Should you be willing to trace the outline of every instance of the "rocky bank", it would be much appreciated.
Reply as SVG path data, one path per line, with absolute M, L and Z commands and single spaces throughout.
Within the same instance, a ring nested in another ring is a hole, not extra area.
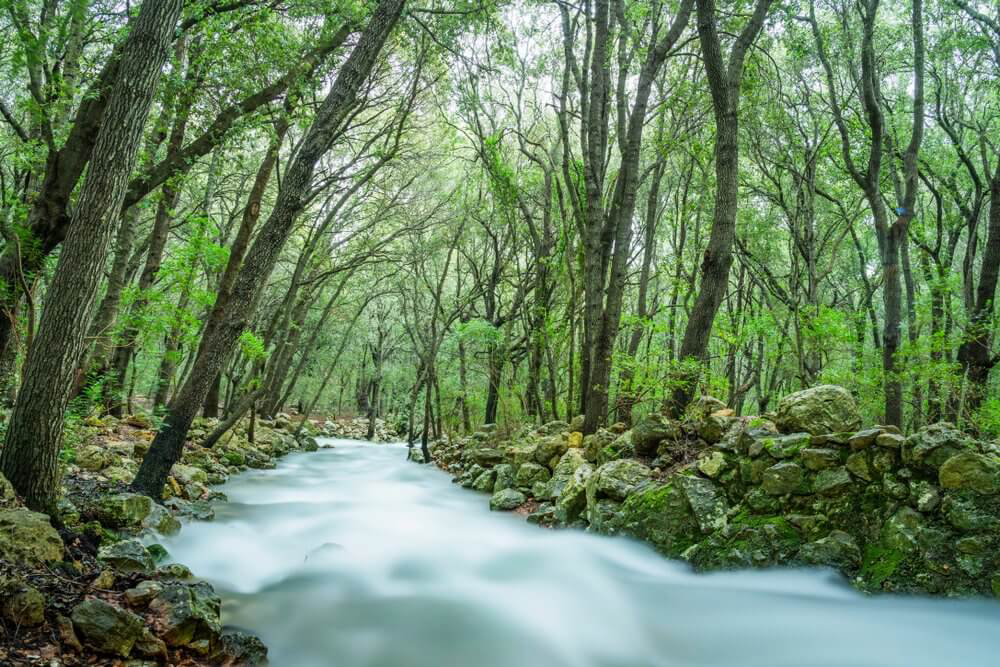
M 580 528 L 611 535 L 624 535 L 646 541 L 667 557 L 686 560 L 699 570 L 786 565 L 826 565 L 840 570 L 859 590 L 955 595 L 1000 595 L 1000 446 L 975 440 L 946 423 L 936 423 L 906 436 L 888 425 L 863 428 L 854 399 L 845 389 L 825 384 L 784 397 L 775 413 L 757 417 L 738 417 L 715 398 L 703 397 L 678 422 L 653 414 L 638 420 L 630 430 L 620 423 L 585 437 L 581 434 L 582 418 L 502 435 L 492 424 L 464 439 L 433 443 L 431 457 L 463 486 L 489 494 L 492 510 L 514 510 L 543 526 Z
M 59 520 L 23 508 L 6 479 L 0 479 L 0 665 L 119 665 L 131 667 L 261 664 L 266 658 L 266 647 L 253 635 L 221 626 L 221 601 L 208 583 L 197 580 L 185 566 L 171 562 L 159 538 L 180 531 L 182 518 L 212 519 L 212 501 L 224 498 L 213 486 L 248 468 L 273 468 L 279 458 L 294 450 L 315 451 L 319 446 L 314 436 L 364 437 L 354 420 L 308 422 L 296 439 L 299 422 L 284 414 L 272 421 L 258 420 L 251 444 L 245 420 L 209 449 L 198 444 L 218 423 L 205 418 L 194 423 L 182 460 L 172 468 L 162 506 L 126 490 L 154 436 L 153 424 L 145 417 L 89 419 L 75 429 L 63 454 L 65 468 Z M 376 431 L 380 439 L 391 440 L 392 433 L 380 419 Z

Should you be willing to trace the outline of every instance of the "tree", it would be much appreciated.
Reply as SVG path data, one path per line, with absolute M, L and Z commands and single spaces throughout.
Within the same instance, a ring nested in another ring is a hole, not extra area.
M 182 0 L 145 0 L 121 51 L 121 66 L 98 131 L 91 164 L 52 283 L 49 288 L 38 331 L 25 363 L 23 384 L 14 407 L 0 460 L 0 469 L 31 508 L 53 510 L 57 494 L 57 460 L 65 412 L 113 231 L 113 217 L 120 209 L 158 79 L 169 52 L 170 41 L 181 10 Z

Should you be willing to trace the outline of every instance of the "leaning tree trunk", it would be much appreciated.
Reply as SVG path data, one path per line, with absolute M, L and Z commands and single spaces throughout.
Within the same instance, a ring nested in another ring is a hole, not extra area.
M 65 410 L 83 348 L 114 227 L 107 218 L 117 219 L 149 111 L 183 2 L 179 0 L 146 0 L 124 45 L 120 76 L 114 87 L 98 133 L 89 170 L 78 200 L 70 229 L 49 289 L 38 333 L 25 362 L 24 381 L 10 420 L 0 461 L 0 469 L 31 508 L 54 510 L 58 483 L 58 456 Z
M 299 151 L 286 174 L 270 216 L 260 231 L 236 279 L 219 326 L 214 331 L 206 331 L 200 344 L 194 369 L 170 405 L 163 424 L 153 441 L 133 483 L 133 488 L 156 499 L 160 498 L 169 470 L 180 457 L 188 430 L 203 403 L 210 385 L 232 353 L 248 321 L 258 293 L 272 271 L 298 216 L 305 204 L 316 163 L 329 149 L 341 130 L 342 121 L 357 104 L 358 91 L 369 76 L 386 40 L 402 13 L 404 0 L 382 0 L 375 10 L 364 32 L 340 71 L 329 93 L 318 110 L 314 121 L 301 143 Z

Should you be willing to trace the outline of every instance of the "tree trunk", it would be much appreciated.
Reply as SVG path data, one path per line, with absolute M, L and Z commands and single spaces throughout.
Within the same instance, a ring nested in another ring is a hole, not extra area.
M 24 381 L 12 414 L 0 460 L 0 469 L 30 508 L 54 511 L 58 481 L 57 463 L 64 415 L 90 320 L 115 225 L 107 223 L 109 215 L 117 219 L 159 77 L 169 52 L 169 45 L 181 10 L 182 0 L 146 0 L 124 44 L 120 77 L 114 86 L 95 142 L 90 168 L 79 197 L 70 231 L 48 291 L 39 330 L 25 362 Z
M 234 349 L 239 337 L 245 329 L 258 293 L 271 272 L 298 216 L 305 204 L 305 196 L 312 183 L 315 164 L 329 149 L 341 130 L 342 121 L 356 104 L 358 92 L 372 70 L 386 40 L 402 13 L 404 0 L 382 0 L 375 10 L 364 32 L 341 69 L 329 93 L 317 111 L 313 124 L 306 134 L 280 188 L 273 211 L 257 236 L 235 281 L 230 300 L 226 305 L 219 327 L 203 336 L 193 372 L 172 401 L 163 425 L 154 439 L 133 483 L 134 489 L 157 499 L 161 497 L 163 485 L 171 467 L 180 457 L 187 432 L 204 399 L 210 385 Z

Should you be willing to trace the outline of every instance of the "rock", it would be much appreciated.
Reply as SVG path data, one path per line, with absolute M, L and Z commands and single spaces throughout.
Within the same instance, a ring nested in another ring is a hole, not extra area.
M 143 628 L 143 632 L 134 644 L 134 651 L 139 654 L 148 657 L 157 657 L 166 660 L 168 655 L 166 643 L 162 640 L 155 636 L 149 628 Z
M 720 529 L 726 524 L 726 517 L 729 507 L 724 492 L 715 484 L 708 480 L 696 477 L 684 475 L 677 475 L 674 482 L 683 492 L 702 532 L 707 533 Z
M 846 459 L 846 468 L 857 477 L 866 481 L 872 481 L 872 475 L 868 460 L 864 452 L 860 451 L 852 454 Z
M 17 626 L 27 626 L 31 627 L 39 625 L 44 622 L 45 605 L 46 601 L 44 595 L 32 586 L 25 584 L 14 584 L 9 589 L 0 591 L 0 611 L 3 617 Z
M 861 562 L 861 552 L 854 538 L 846 532 L 834 530 L 827 536 L 818 540 L 803 545 L 799 550 L 796 558 L 804 563 L 814 565 L 827 565 L 850 569 L 858 567 Z
M 268 651 L 266 647 L 258 637 L 248 633 L 237 631 L 225 631 L 220 638 L 218 651 L 212 656 L 213 663 L 226 667 L 255 667 L 266 663 Z
M 799 453 L 800 458 L 808 470 L 817 471 L 833 467 L 839 464 L 840 460 L 840 454 L 837 450 L 826 448 L 804 448 Z
M 505 489 L 512 488 L 515 484 L 516 469 L 510 464 L 502 463 L 495 467 L 496 476 L 493 491 L 496 492 Z
M 941 498 L 937 488 L 926 482 L 920 481 L 911 484 L 911 494 L 915 501 L 917 509 L 922 512 L 931 512 L 937 508 L 940 504 Z
M 805 479 L 804 470 L 797 464 L 789 462 L 780 462 L 764 470 L 762 480 L 762 487 L 765 492 L 771 495 L 783 495 L 797 492 L 801 490 Z
M 787 433 L 804 432 L 814 435 L 857 430 L 861 422 L 859 411 L 855 400 L 847 390 L 835 385 L 821 385 L 790 394 L 783 398 L 779 403 L 775 421 L 780 431 Z
M 962 452 L 951 457 L 942 464 L 939 471 L 939 482 L 941 487 L 947 489 L 968 489 L 984 495 L 994 495 L 1000 492 L 1000 462 L 987 456 L 972 452 Z
M 813 483 L 813 489 L 815 493 L 827 495 L 835 494 L 850 487 L 853 482 L 851 476 L 846 467 L 840 466 L 836 468 L 822 470 L 816 476 Z
M 730 428 L 736 421 L 733 411 L 729 409 L 721 409 L 706 416 L 697 422 L 697 428 L 698 436 L 708 443 L 713 444 L 720 442 L 724 437 Z
M 56 617 L 56 627 L 61 641 L 65 645 L 78 652 L 82 652 L 84 649 L 77 636 L 70 618 L 61 614 Z
M 709 395 L 700 395 L 693 403 L 690 408 L 690 411 L 696 419 L 702 418 L 718 411 L 727 409 L 726 404 L 719 399 Z
M 588 463 L 584 463 L 576 468 L 558 496 L 555 503 L 555 519 L 562 524 L 568 524 L 577 520 L 586 508 L 587 504 L 586 492 L 589 480 L 595 469 Z
M 482 472 L 474 481 L 471 487 L 474 490 L 493 494 L 494 486 L 497 475 L 496 470 L 488 470 Z
M 102 447 L 95 445 L 87 445 L 76 451 L 74 461 L 81 469 L 93 472 L 98 472 L 109 466 L 112 458 L 110 453 Z
M 115 572 L 110 569 L 103 569 L 91 583 L 91 586 L 97 589 L 109 590 L 113 588 L 116 580 Z
M 18 505 L 16 493 L 11 484 L 1 473 L 0 475 L 0 509 L 12 508 L 16 508 Z
M 0 509 L 0 559 L 31 566 L 36 566 L 61 561 L 63 557 L 63 543 L 58 533 L 51 525 L 47 515 L 24 509 Z
M 592 491 L 595 498 L 601 498 L 605 497 L 618 501 L 622 501 L 635 489 L 644 482 L 650 479 L 652 472 L 650 468 L 633 459 L 621 459 L 606 463 L 598 468 L 589 481 L 587 493 L 589 507 Z
M 559 460 L 554 469 L 546 490 L 545 499 L 555 499 L 559 497 L 564 489 L 571 480 L 576 469 L 585 464 L 586 462 L 581 451 L 577 448 L 573 448 L 567 450 Z
M 303 450 L 307 452 L 315 452 L 319 450 L 319 444 L 315 437 L 308 435 L 303 435 L 299 437 L 299 442 Z
M 901 434 L 890 432 L 882 432 L 875 438 L 875 444 L 879 446 L 898 450 L 903 446 L 906 440 Z
M 567 441 L 563 434 L 555 434 L 543 440 L 539 443 L 535 452 L 535 456 L 534 461 L 539 464 L 547 466 L 549 462 L 562 456 L 567 450 L 569 446 Z
M 87 646 L 99 652 L 114 654 L 123 657 L 128 657 L 135 643 L 143 635 L 144 621 L 139 616 L 96 598 L 90 598 L 74 607 L 71 614 L 72 623 L 76 633 Z
M 661 440 L 679 440 L 681 436 L 680 428 L 678 423 L 661 415 L 651 414 L 638 420 L 634 425 L 631 431 L 630 440 L 636 454 L 642 456 L 654 456 Z
M 523 464 L 518 468 L 515 479 L 515 486 L 519 488 L 529 489 L 537 482 L 545 482 L 549 480 L 550 474 L 548 469 L 536 463 L 529 462 Z
M 221 631 L 220 611 L 221 601 L 210 585 L 205 582 L 188 583 L 168 582 L 163 584 L 163 588 L 150 602 L 148 608 L 154 618 L 158 633 L 168 646 L 186 646 L 197 640 L 214 640 Z
M 177 534 L 181 528 L 180 522 L 168 511 L 163 507 L 154 503 L 149 514 L 142 521 L 141 526 L 146 529 L 154 531 L 165 536 L 171 536 Z
M 635 455 L 634 449 L 631 443 L 631 433 L 628 437 L 618 436 L 605 429 L 600 429 L 595 433 L 584 436 L 583 445 L 585 459 L 589 462 L 600 464 L 618 458 Z M 616 446 L 611 446 L 613 442 Z
M 581 448 L 583 445 L 583 433 L 578 430 L 569 432 L 567 439 L 567 448 Z
M 134 428 L 144 430 L 148 430 L 152 428 L 152 424 L 148 416 L 144 415 L 130 415 L 123 421 L 128 425 Z
M 677 558 L 702 537 L 700 526 L 693 513 L 686 494 L 676 483 L 647 486 L 630 495 L 621 506 L 620 532 L 648 542 L 666 557 Z
M 862 449 L 875 443 L 877 437 L 884 432 L 879 428 L 872 428 L 859 431 L 850 436 L 848 440 L 848 445 L 854 450 Z
M 124 572 L 145 572 L 153 570 L 155 566 L 154 560 L 151 554 L 138 540 L 128 539 L 100 547 L 98 551 L 98 559 Z
M 206 472 L 200 468 L 179 463 L 173 465 L 170 473 L 181 485 L 188 486 L 194 484 L 206 484 L 209 480 Z
M 775 458 L 782 459 L 793 457 L 803 449 L 809 446 L 811 439 L 809 433 L 795 433 L 787 435 L 763 439 L 762 444 L 766 452 Z
M 541 435 L 552 435 L 559 434 L 567 430 L 570 425 L 566 422 L 559 420 L 553 420 L 543 425 L 536 430 Z
M 95 508 L 95 516 L 104 526 L 112 529 L 131 528 L 139 526 L 142 522 L 153 510 L 153 502 L 148 496 L 132 493 L 121 493 L 102 497 L 98 502 Z
M 511 488 L 507 488 L 495 492 L 490 500 L 490 509 L 496 511 L 507 511 L 515 509 L 521 505 L 526 501 L 526 497 L 524 493 Z
M 193 575 L 189 568 L 182 564 L 174 563 L 160 566 L 156 570 L 155 574 L 160 579 L 168 579 L 184 580 L 191 579 Z
M 928 470 L 936 470 L 948 459 L 961 452 L 970 450 L 968 439 L 952 425 L 944 422 L 938 422 L 924 427 L 908 437 L 903 446 L 903 459 L 904 463 L 920 466 Z
M 922 516 L 914 510 L 908 507 L 902 507 L 885 523 L 882 529 L 882 542 L 888 547 L 903 553 L 912 553 L 918 548 L 923 522 Z
M 504 458 L 503 452 L 496 448 L 482 447 L 482 448 L 469 449 L 468 453 L 470 458 L 476 463 L 484 467 L 491 467 L 502 462 Z
M 717 478 L 726 467 L 726 462 L 725 455 L 719 451 L 715 451 L 705 456 L 702 456 L 698 461 L 697 466 L 699 470 L 708 477 L 713 479 Z
M 124 593 L 126 600 L 130 606 L 137 607 L 144 607 L 163 590 L 163 585 L 159 582 L 155 580 L 144 580 L 134 587 L 126 590 Z

